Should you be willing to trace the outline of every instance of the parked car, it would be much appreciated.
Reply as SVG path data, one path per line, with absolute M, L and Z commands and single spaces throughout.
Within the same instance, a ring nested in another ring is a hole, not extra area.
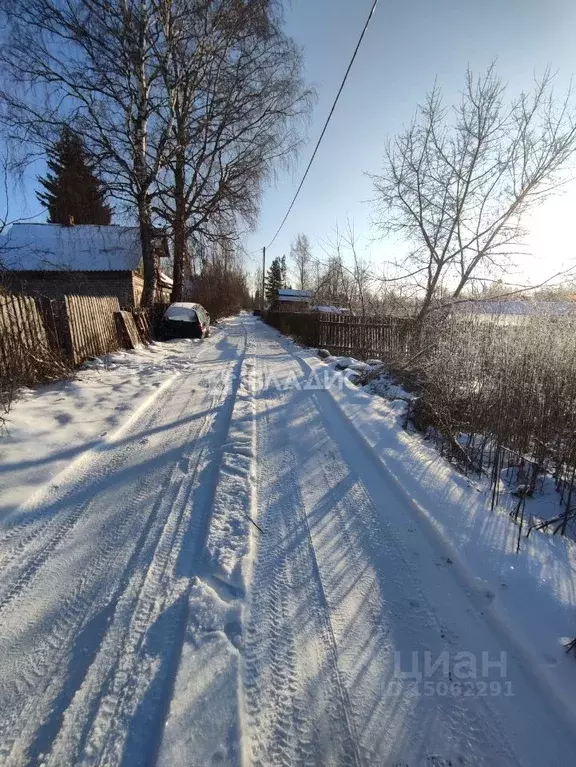
M 177 338 L 203 338 L 209 336 L 210 332 L 210 317 L 207 311 L 200 304 L 183 302 L 177 302 L 170 305 L 163 316 L 160 325 L 160 337 L 165 340 Z

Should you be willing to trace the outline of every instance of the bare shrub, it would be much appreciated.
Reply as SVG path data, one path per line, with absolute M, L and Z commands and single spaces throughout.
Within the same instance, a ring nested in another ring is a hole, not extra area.
M 214 262 L 203 269 L 201 274 L 194 278 L 192 294 L 193 300 L 198 302 L 205 307 L 213 319 L 233 314 L 237 314 L 241 309 L 249 306 L 251 301 L 245 274 L 238 268 L 227 269 L 222 263 Z
M 485 317 L 470 315 L 457 315 L 425 328 L 421 349 L 426 351 L 413 366 L 422 394 L 414 413 L 416 419 L 437 442 L 442 452 L 466 468 L 489 473 L 492 479 L 492 505 L 498 501 L 499 480 L 503 470 L 516 467 L 520 498 L 533 495 L 539 477 L 548 472 L 554 475 L 564 510 L 559 516 L 556 531 L 566 532 L 567 521 L 576 510 L 575 476 L 576 458 L 576 320 L 570 318 L 528 317 Z M 516 516 L 524 506 L 519 503 Z

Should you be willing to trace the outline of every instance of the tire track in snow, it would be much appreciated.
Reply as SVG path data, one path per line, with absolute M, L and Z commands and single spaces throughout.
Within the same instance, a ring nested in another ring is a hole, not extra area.
M 6 712 L 7 706 L 3 705 L 0 723 L 1 757 L 8 755 L 19 738 L 23 749 L 27 749 L 27 742 L 33 739 L 32 733 L 45 716 L 39 712 L 49 710 L 53 701 L 62 696 L 62 680 L 56 670 L 64 662 L 76 636 L 82 633 L 102 608 L 102 601 L 113 608 L 117 593 L 117 583 L 112 576 L 126 567 L 130 570 L 131 556 L 142 546 L 151 527 L 155 521 L 159 507 L 157 504 L 146 520 L 137 536 L 131 541 L 130 531 L 134 521 L 128 507 L 125 515 L 118 515 L 121 521 L 114 531 L 115 535 L 107 535 L 101 527 L 104 536 L 95 556 L 90 553 L 87 566 L 76 583 L 73 568 L 70 576 L 71 587 L 55 607 L 55 622 L 33 638 L 35 648 L 33 658 L 26 658 L 22 668 L 16 668 L 17 677 L 10 684 L 16 694 L 8 696 L 2 684 L 2 701 L 8 698 L 14 701 Z M 169 475 L 160 487 L 154 487 L 154 477 L 145 477 L 130 500 L 136 509 L 145 508 L 149 498 L 163 493 L 169 482 Z M 54 572 L 53 562 L 48 561 L 45 570 L 38 572 L 38 579 L 45 591 L 57 591 L 63 587 L 58 583 L 60 573 L 66 573 L 66 562 Z M 83 516 L 89 519 L 98 516 L 100 498 L 96 497 L 83 508 Z M 8 647 L 18 641 L 21 629 L 18 623 L 12 631 L 4 629 L 7 635 L 2 637 Z M 17 605 L 12 606 L 15 622 L 22 613 L 26 616 L 26 602 L 28 598 L 26 594 L 19 594 L 20 610 L 16 610 Z M 117 549 L 117 539 L 132 545 L 124 555 Z M 29 697 L 23 710 L 19 708 L 24 700 L 22 686 L 29 686 Z M 46 584 L 46 569 L 51 569 L 50 581 Z M 105 631 L 105 626 L 99 626 L 100 632 Z M 76 670 L 76 676 L 81 674 L 81 668 Z M 60 708 L 65 701 L 59 700 Z M 92 607 L 93 598 L 97 604 Z
M 157 750 L 184 636 L 190 590 L 198 567 L 210 520 L 211 502 L 221 449 L 227 437 L 236 391 L 226 394 L 229 373 L 240 371 L 247 342 L 243 333 L 240 343 L 245 350 L 224 368 L 219 390 L 211 394 L 211 405 L 194 442 L 174 471 L 168 495 L 161 503 L 170 511 L 158 537 L 150 535 L 150 544 L 142 549 L 129 583 L 120 599 L 104 642 L 84 684 L 67 714 L 65 723 L 46 764 L 60 765 L 65 761 L 89 765 L 112 765 L 127 760 L 131 763 L 152 763 Z M 142 727 L 145 714 L 136 715 L 141 707 L 155 716 L 156 725 Z M 157 626 L 161 626 L 161 654 L 153 637 Z M 92 712 L 87 722 L 85 710 Z
M 305 505 L 325 593 L 328 600 L 343 679 L 349 690 L 366 763 L 505 765 L 565 764 L 565 755 L 573 751 L 572 741 L 529 680 L 513 649 L 488 623 L 456 573 L 439 558 L 443 551 L 388 472 L 337 405 L 331 392 L 298 392 L 302 407 L 286 424 L 299 454 Z M 429 651 L 433 661 L 443 651 L 472 654 L 480 665 L 480 657 L 499 658 L 503 649 L 508 655 L 508 677 L 516 697 L 483 697 L 482 693 L 469 697 L 440 693 L 428 697 L 409 680 L 399 681 L 393 659 L 394 650 L 402 651 L 405 663 L 413 652 Z M 284 349 L 286 355 L 274 355 L 289 368 L 288 358 L 298 365 L 305 377 L 312 372 L 306 361 L 292 351 L 294 345 L 263 327 L 262 332 Z M 527 720 L 539 726 L 527 729 Z
M 329 426 L 318 407 L 320 398 L 324 402 L 330 394 L 319 392 L 301 402 L 301 418 L 318 437 L 313 443 L 295 426 L 294 437 L 300 446 L 305 475 L 315 479 L 302 485 L 307 508 L 311 510 L 309 525 L 327 595 L 327 608 L 336 626 L 335 645 L 345 685 L 349 688 L 366 763 L 370 764 L 380 759 L 421 763 L 431 758 L 469 764 L 491 764 L 498 760 L 507 765 L 519 765 L 498 717 L 483 698 L 471 700 L 448 695 L 439 701 L 414 695 L 413 683 L 397 678 L 392 660 L 394 648 L 406 655 L 423 644 L 435 659 L 442 652 L 458 652 L 458 637 L 449 626 L 449 616 L 441 614 L 420 585 L 423 562 L 410 560 L 393 527 L 380 518 L 369 493 L 356 466 L 345 457 L 352 451 L 343 451 L 330 435 L 339 428 L 334 415 Z M 423 736 L 413 738 L 413 743 L 399 750 L 386 731 L 398 728 L 395 714 L 400 722 L 420 718 Z M 445 576 L 431 563 L 425 571 L 441 593 L 446 591 Z M 387 498 L 386 486 L 380 482 L 378 498 Z M 427 723 L 433 717 L 436 723 L 434 732 L 427 732 Z M 354 561 L 357 567 L 343 569 L 338 563 Z M 386 570 L 385 580 L 379 569 L 384 563 Z M 369 660 L 361 648 L 370 647 Z M 413 705 L 419 711 L 416 718 L 410 710 Z
M 197 580 L 189 596 L 189 610 L 186 635 L 157 763 L 163 767 L 203 767 L 214 762 L 232 767 L 241 765 L 241 741 L 243 729 L 242 674 L 242 629 L 246 584 L 249 579 L 251 543 L 256 534 L 255 471 L 255 420 L 252 378 L 257 352 L 253 338 L 246 333 L 246 349 L 236 388 L 227 437 L 223 446 L 215 492 L 212 500 L 210 526 Z
M 368 720 L 362 710 L 377 695 L 385 702 L 381 687 L 392 682 L 391 691 L 398 687 L 398 682 L 392 678 L 389 611 L 396 617 L 405 611 L 406 604 L 414 605 L 401 620 L 400 630 L 412 634 L 408 645 L 412 650 L 424 641 L 435 657 L 445 650 L 456 652 L 459 648 L 452 643 L 450 630 L 440 623 L 437 607 L 430 602 L 425 591 L 419 587 L 421 562 L 414 563 L 407 555 L 393 525 L 377 511 L 379 502 L 392 494 L 383 466 L 370 474 L 371 492 L 365 487 L 359 466 L 372 466 L 373 454 L 366 445 L 369 461 L 359 461 L 354 453 L 364 447 L 354 425 L 342 414 L 329 391 L 297 392 L 294 396 L 297 410 L 289 429 L 295 445 L 299 445 L 301 465 L 307 480 L 301 484 L 308 529 L 319 570 L 319 582 L 325 585 L 326 611 L 336 619 L 341 628 L 333 637 L 337 663 L 345 667 L 346 688 L 350 687 L 355 698 L 354 717 L 363 736 L 360 740 L 368 764 L 383 756 L 382 749 L 390 748 L 382 734 L 382 724 L 387 721 L 390 707 L 401 710 L 411 698 L 410 683 L 404 685 L 403 700 L 392 694 L 390 702 L 382 706 L 378 721 L 371 724 L 371 734 L 366 728 Z M 463 759 L 463 753 L 471 765 L 492 763 L 495 758 L 512 767 L 521 765 L 497 716 L 483 696 L 472 700 L 448 696 L 441 699 L 440 708 L 428 697 L 424 708 L 441 710 L 442 717 L 417 754 L 410 748 L 415 760 L 444 759 L 434 754 L 433 739 L 439 744 L 437 751 L 448 750 L 453 754 L 453 741 L 459 752 L 452 759 Z M 355 675 L 348 672 L 359 663 L 358 646 L 371 645 L 372 663 L 386 671 L 372 689 L 354 689 Z M 355 605 L 369 597 L 363 579 L 371 583 L 371 608 L 358 624 L 363 634 L 357 635 L 343 604 L 349 595 L 360 588 Z M 295 378 L 313 375 L 311 367 L 291 349 L 289 340 L 279 339 Z M 358 580 L 353 575 L 343 582 L 337 560 L 357 561 L 357 567 L 368 565 L 371 572 Z M 315 553 L 326 549 L 326 537 L 318 534 L 318 525 L 330 523 L 330 543 L 339 549 L 332 562 L 325 552 L 317 558 Z M 395 587 L 392 594 L 386 584 L 378 584 L 382 577 L 371 563 L 386 563 L 386 575 L 394 574 Z M 429 573 L 438 582 L 437 591 L 441 594 L 446 588 L 439 570 L 433 567 Z M 388 752 L 385 758 L 402 759 L 402 754 Z M 309 520 L 310 510 L 314 510 L 314 534 Z M 436 737 L 438 730 L 443 731 L 446 745 Z M 350 498 L 339 498 L 345 487 Z M 429 715 L 424 709 L 420 715 L 425 722 Z M 411 587 L 406 589 L 405 578 L 411 579 Z M 404 643 L 395 647 L 406 652 Z
M 261 508 L 259 519 L 266 533 L 260 538 L 253 572 L 244 664 L 244 681 L 249 749 L 248 763 L 258 765 L 315 765 L 320 764 L 361 765 L 346 693 L 340 681 L 332 632 L 309 534 L 306 528 L 305 511 L 298 485 L 299 460 L 289 444 L 287 414 L 292 396 L 267 389 L 258 398 L 258 454 L 263 464 L 259 469 L 258 498 Z M 262 361 L 271 368 L 263 351 Z
M 125 462 L 127 455 L 138 449 L 137 441 L 132 439 L 123 444 L 120 439 L 138 419 L 148 411 L 150 415 L 156 414 L 161 407 L 161 400 L 177 378 L 175 374 L 138 408 L 111 436 L 81 455 L 55 477 L 49 485 L 36 491 L 31 498 L 10 514 L 3 524 L 8 529 L 0 537 L 0 570 L 4 590 L 0 589 L 0 613 L 28 583 L 57 546 L 73 528 L 89 505 L 89 501 L 66 512 L 62 510 L 52 514 L 46 514 L 45 507 L 56 506 L 58 500 L 66 491 L 73 491 L 80 479 L 89 477 L 92 482 L 96 474 L 103 481 Z M 102 455 L 114 448 L 111 461 L 102 465 Z M 18 567 L 25 561 L 24 572 Z M 16 574 L 11 577 L 11 570 L 16 570 Z
M 0 648 L 4 645 L 10 651 L 19 640 L 33 641 L 34 651 L 14 668 L 0 660 L 0 668 L 7 665 L 1 684 L 2 709 L 0 713 L 1 758 L 4 763 L 33 763 L 23 756 L 33 743 L 31 756 L 39 762 L 42 757 L 41 746 L 51 743 L 60 724 L 62 713 L 57 706 L 65 708 L 81 685 L 89 665 L 97 653 L 98 641 L 87 657 L 76 657 L 74 638 L 84 637 L 83 633 L 93 627 L 101 642 L 106 633 L 117 600 L 118 574 L 135 566 L 138 550 L 144 544 L 151 529 L 162 531 L 161 503 L 150 509 L 150 499 L 160 497 L 169 486 L 170 474 L 162 468 L 178 458 L 178 445 L 197 432 L 196 410 L 201 415 L 202 402 L 190 384 L 187 396 L 183 397 L 179 388 L 163 399 L 164 408 L 159 403 L 146 421 L 157 433 L 151 440 L 153 458 L 150 464 L 157 470 L 141 473 L 134 487 L 136 494 L 122 499 L 120 507 L 114 493 L 95 497 L 88 504 L 83 503 L 81 513 L 83 529 L 72 535 L 75 544 L 83 531 L 85 538 L 93 535 L 96 539 L 95 549 L 80 541 L 88 549 L 86 560 L 90 566 L 80 569 L 80 578 L 73 577 L 63 540 L 55 548 L 53 557 L 38 571 L 43 576 L 36 588 L 30 585 L 26 591 L 64 591 L 63 601 L 56 597 L 53 621 L 31 637 L 28 636 L 29 625 L 22 625 L 21 621 L 3 629 Z M 105 475 L 109 474 L 121 488 L 124 480 L 122 461 L 127 461 L 126 452 L 112 453 L 120 465 L 115 464 L 110 472 L 110 455 L 101 456 Z M 175 433 L 170 420 L 166 429 L 162 424 L 167 406 L 180 405 L 180 416 L 177 410 L 170 414 L 176 422 L 181 421 Z M 137 455 L 133 456 L 136 466 L 127 466 L 126 479 L 138 468 Z M 65 489 L 75 498 L 79 482 Z M 67 586 L 57 582 L 66 574 Z M 113 522 L 113 530 L 107 530 L 106 521 Z M 26 619 L 26 608 L 22 606 L 15 619 L 23 612 Z M 32 615 L 23 624 L 30 624 L 36 618 Z M 41 605 L 33 603 L 41 615 Z M 158 471 L 163 482 L 158 486 Z M 144 511 L 142 518 L 134 515 Z M 52 720 L 48 712 L 55 712 Z M 102 516 L 100 525 L 95 522 Z

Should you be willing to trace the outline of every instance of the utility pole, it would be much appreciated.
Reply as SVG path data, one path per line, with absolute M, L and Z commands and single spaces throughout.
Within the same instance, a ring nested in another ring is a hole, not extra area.
M 264 311 L 265 301 L 265 280 L 266 258 L 266 247 L 263 247 L 262 275 L 262 281 L 261 304 L 261 311 Z

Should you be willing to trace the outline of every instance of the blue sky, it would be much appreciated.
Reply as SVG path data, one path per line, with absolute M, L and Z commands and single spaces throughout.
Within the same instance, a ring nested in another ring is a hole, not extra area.
M 437 78 L 448 100 L 457 97 L 467 65 L 482 71 L 497 57 L 499 72 L 514 93 L 529 87 L 534 74 L 541 73 L 548 64 L 558 71 L 558 85 L 566 84 L 576 69 L 576 3 L 572 0 L 419 0 L 402 3 L 380 0 L 374 17 L 327 134 L 298 201 L 284 229 L 269 253 L 269 259 L 289 252 L 290 243 L 299 231 L 308 233 L 319 256 L 321 243 L 332 236 L 335 227 L 353 219 L 357 233 L 370 237 L 372 187 L 364 172 L 376 172 L 381 165 L 384 143 L 409 121 L 419 101 Z M 268 244 L 284 215 L 312 151 L 373 0 L 292 0 L 287 13 L 287 30 L 304 49 L 307 80 L 316 87 L 318 98 L 309 130 L 309 139 L 293 171 L 280 173 L 275 183 L 265 190 L 259 227 L 249 239 L 250 267 L 255 268 L 259 257 L 254 252 Z M 533 231 L 528 243 L 535 256 L 522 265 L 535 281 L 546 277 L 552 262 L 557 266 L 576 256 L 570 224 L 576 209 L 576 195 L 573 191 L 563 199 L 546 204 L 532 219 Z M 365 243 L 367 254 L 376 264 L 394 256 L 394 244 L 382 242 Z
M 413 0 L 405 3 L 381 0 L 327 134 L 300 197 L 280 236 L 269 253 L 269 259 L 289 252 L 290 244 L 298 232 L 306 232 L 319 256 L 321 243 L 331 238 L 337 225 L 344 226 L 349 217 L 362 239 L 361 248 L 376 265 L 394 257 L 396 246 L 392 242 L 371 241 L 371 183 L 364 173 L 380 169 L 385 139 L 396 134 L 409 119 L 436 76 L 448 100 L 456 98 L 467 66 L 480 71 L 497 57 L 499 74 L 508 81 L 513 92 L 530 87 L 531 78 L 550 64 L 558 73 L 558 84 L 565 84 L 576 70 L 576 2 L 569 0 Z M 261 246 L 269 243 L 287 209 L 317 139 L 373 0 L 287 0 L 286 28 L 304 50 L 306 80 L 316 88 L 318 97 L 309 128 L 309 139 L 292 170 L 281 173 L 265 191 L 258 230 L 248 238 L 248 267 L 253 271 L 259 263 Z M 552 201 L 537 212 L 532 219 L 533 231 L 528 243 L 535 256 L 522 262 L 521 269 L 536 282 L 576 258 L 576 249 L 571 224 L 576 208 L 576 188 L 561 199 Z M 21 186 L 11 190 L 12 213 L 34 215 L 41 209 L 34 197 L 36 168 L 30 171 Z

